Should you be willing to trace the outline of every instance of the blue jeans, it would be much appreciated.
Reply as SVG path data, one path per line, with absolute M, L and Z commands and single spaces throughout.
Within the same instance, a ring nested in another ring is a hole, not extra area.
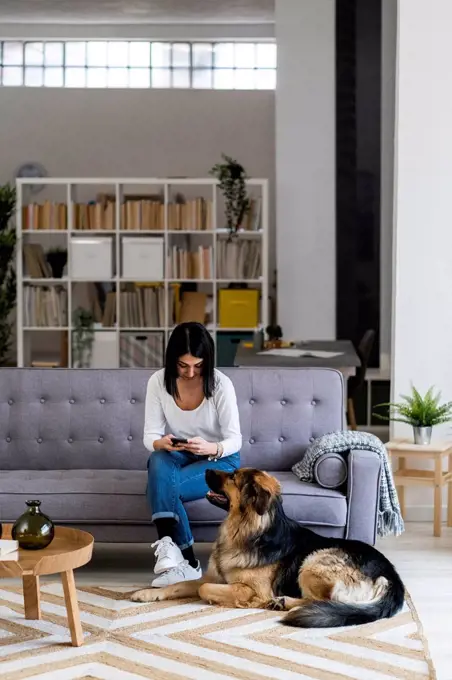
M 147 500 L 152 513 L 152 521 L 162 518 L 174 518 L 176 522 L 173 539 L 182 551 L 194 543 L 184 503 L 204 498 L 208 490 L 205 478 L 205 471 L 209 469 L 215 469 L 233 473 L 240 465 L 240 453 L 235 453 L 217 461 L 209 461 L 207 457 L 195 455 L 185 451 L 176 451 L 170 452 L 157 450 L 152 453 L 148 460 L 148 471 Z

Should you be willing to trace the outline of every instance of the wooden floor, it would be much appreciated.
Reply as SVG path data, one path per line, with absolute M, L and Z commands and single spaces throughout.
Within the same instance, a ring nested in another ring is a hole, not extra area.
M 438 676 L 438 680 L 452 680 L 452 654 L 451 633 L 452 599 L 452 528 L 444 527 L 442 538 L 434 538 L 432 534 L 432 525 L 407 523 L 406 533 L 399 537 L 380 540 L 377 547 L 395 563 L 412 597 L 421 620 Z M 125 544 L 96 544 L 93 558 L 90 564 L 76 571 L 76 583 L 114 585 L 133 585 L 142 586 L 151 580 L 153 562 L 152 551 L 149 545 Z M 197 553 L 204 566 L 207 562 L 211 545 L 205 544 L 197 546 Z
M 377 547 L 391 559 L 398 569 L 411 595 L 423 626 L 437 674 L 438 680 L 452 680 L 452 646 L 451 642 L 452 602 L 452 528 L 443 527 L 441 538 L 434 538 L 432 523 L 407 523 L 405 533 L 399 537 L 380 540 Z

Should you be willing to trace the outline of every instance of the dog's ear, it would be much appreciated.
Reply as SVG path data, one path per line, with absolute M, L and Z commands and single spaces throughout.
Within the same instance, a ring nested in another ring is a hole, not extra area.
M 256 497 L 254 505 L 256 512 L 262 517 L 268 510 L 270 505 L 271 497 L 270 492 L 263 488 L 259 484 L 255 484 L 256 490 Z
M 270 504 L 271 496 L 270 492 L 265 489 L 256 481 L 247 482 L 243 488 L 241 494 L 241 498 L 240 509 L 243 513 L 248 505 L 252 505 L 258 515 L 263 516 L 268 511 Z

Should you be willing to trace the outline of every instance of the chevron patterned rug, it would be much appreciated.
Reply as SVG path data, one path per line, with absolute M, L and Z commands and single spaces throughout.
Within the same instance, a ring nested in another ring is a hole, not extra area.
M 262 680 L 269 678 L 280 680 L 389 680 L 434 680 L 435 674 L 419 620 L 411 601 L 407 600 L 404 610 L 395 618 L 353 628 L 297 630 L 279 625 L 280 613 L 257 610 L 236 610 L 213 607 L 193 600 L 150 604 L 135 604 L 127 599 L 127 594 L 142 586 L 114 587 L 79 586 L 77 590 L 85 639 L 83 647 L 73 648 L 70 644 L 62 587 L 58 582 L 43 582 L 41 586 L 42 621 L 24 620 L 21 588 L 13 586 L 0 587 L 0 680 L 141 680 L 145 679 L 160 680 Z

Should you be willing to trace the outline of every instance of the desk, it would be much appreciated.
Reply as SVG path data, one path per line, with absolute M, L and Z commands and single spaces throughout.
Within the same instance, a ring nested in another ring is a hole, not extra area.
M 345 380 L 356 373 L 356 368 L 360 366 L 360 360 L 351 341 L 345 340 L 338 341 L 308 341 L 294 344 L 294 349 L 318 351 L 339 352 L 339 356 L 322 359 L 314 357 L 289 357 L 258 353 L 254 347 L 250 348 L 240 344 L 236 355 L 234 365 L 241 367 L 306 367 L 333 368 L 339 370 L 344 376 Z
M 246 347 L 242 344 L 239 345 L 235 358 L 234 365 L 238 367 L 265 367 L 290 368 L 307 367 L 330 368 L 338 370 L 344 375 L 344 404 L 347 405 L 347 382 L 348 378 L 355 375 L 357 369 L 360 365 L 360 360 L 351 341 L 345 340 L 338 341 L 309 341 L 296 343 L 293 348 L 307 351 L 312 350 L 335 352 L 340 352 L 340 355 L 324 359 L 313 357 L 291 357 L 268 354 L 261 354 L 253 347 Z

